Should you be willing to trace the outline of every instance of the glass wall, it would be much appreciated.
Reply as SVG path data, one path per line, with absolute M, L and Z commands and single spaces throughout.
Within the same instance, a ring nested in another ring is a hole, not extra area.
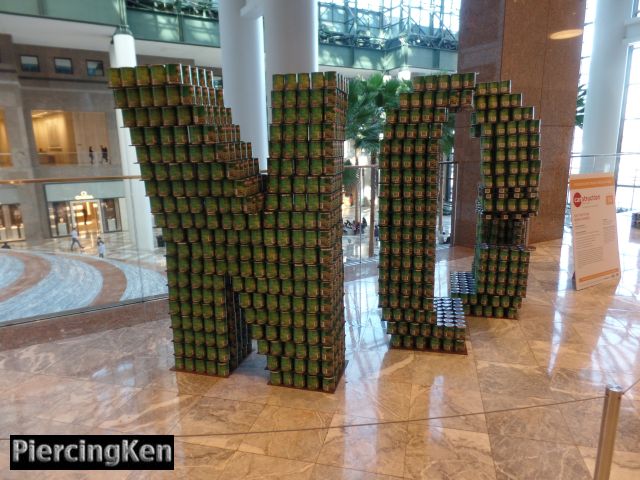
M 8 167 L 12 166 L 11 150 L 7 134 L 5 122 L 5 117 L 4 110 L 0 109 L 0 167 Z
M 53 166 L 60 165 L 72 165 L 103 164 L 111 162 L 105 112 L 72 112 L 57 110 L 33 110 L 32 115 L 32 122 L 35 140 L 40 164 Z
M 20 204 L 2 204 L 0 207 L 0 241 L 4 242 L 24 239 L 24 228 Z
M 53 183 L 49 180 L 18 179 L 10 181 L 0 178 L 0 196 L 6 203 L 0 204 L 0 248 L 8 240 L 8 245 L 0 250 L 0 327 L 7 324 L 54 316 L 72 311 L 80 311 L 140 301 L 167 295 L 165 250 L 156 246 L 143 250 L 139 247 L 134 230 L 130 228 L 142 213 L 128 207 L 125 193 L 131 190 L 131 182 L 141 181 L 122 178 L 101 182 L 89 177 L 63 183 Z M 44 205 L 22 211 L 19 204 L 12 204 L 16 199 L 34 195 L 39 191 L 43 191 Z M 29 228 L 37 229 L 41 220 L 48 223 L 50 234 L 45 237 L 29 234 Z M 78 234 L 78 242 L 71 242 L 71 232 L 75 228 Z M 43 219 L 33 218 L 41 214 Z
M 92 235 L 123 230 L 123 223 L 122 212 L 126 211 L 125 189 L 124 182 L 119 180 L 112 181 L 92 181 L 61 183 L 44 183 L 44 191 L 47 202 L 51 237 L 63 237 L 69 235 L 74 225 L 80 234 Z
M 457 45 L 457 34 L 459 27 L 460 0 L 332 0 L 319 2 L 320 41 L 324 43 L 355 46 L 376 49 L 384 49 L 404 44 L 443 49 L 455 49 Z
M 623 115 L 622 135 L 620 145 L 621 156 L 618 166 L 618 186 L 616 196 L 617 207 L 621 211 L 640 210 L 640 46 L 636 45 L 630 49 L 629 71 L 625 95 L 626 103 Z
M 122 231 L 120 211 L 120 199 L 116 198 L 105 199 L 77 201 L 63 201 L 49 202 L 48 207 L 51 233 L 51 237 L 62 237 L 70 235 L 72 226 L 76 226 L 80 234 L 85 235 Z
M 342 209 L 343 231 L 343 253 L 345 265 L 372 263 L 377 264 L 379 251 L 378 224 L 379 220 L 378 177 L 378 166 L 372 163 L 369 155 L 358 156 L 358 165 L 346 165 L 343 174 L 343 202 Z M 457 165 L 455 161 L 445 160 L 439 163 L 438 180 L 440 196 L 438 197 L 436 230 L 437 234 L 436 248 L 446 248 L 450 245 L 451 221 L 453 210 L 453 198 L 452 194 Z M 349 149 L 345 147 L 345 158 L 349 158 Z M 351 161 L 356 156 L 352 153 Z
M 66 236 L 70 235 L 72 222 L 72 218 L 70 202 L 64 201 L 57 202 L 48 202 L 51 234 L 52 237 Z
M 618 152 L 610 152 L 609 156 L 616 156 L 617 172 L 617 180 L 616 203 L 619 211 L 638 210 L 640 206 L 640 152 L 640 47 L 636 45 L 629 48 L 628 71 L 625 86 L 625 92 Z M 581 60 L 579 86 L 584 89 L 588 85 L 591 54 L 594 47 L 594 24 L 597 0 L 587 0 L 586 7 Z M 582 162 L 593 163 L 593 157 L 580 155 L 582 151 L 582 128 L 576 126 L 574 133 L 571 168 L 571 173 L 578 173 Z M 636 1 L 634 11 L 636 16 L 638 2 Z
M 593 46 L 594 22 L 595 18 L 596 0 L 586 0 L 585 21 L 583 33 L 579 80 L 578 84 L 580 89 L 585 89 L 588 84 L 591 58 L 591 54 Z M 574 132 L 572 152 L 577 155 L 582 152 L 582 128 L 576 125 Z M 572 168 L 579 172 L 580 166 L 580 158 L 576 157 L 572 164 Z
M 370 261 L 377 261 L 378 245 L 376 233 L 378 221 L 377 182 L 377 166 L 369 164 L 370 156 L 359 156 L 359 163 L 365 163 L 365 165 L 347 165 L 343 174 L 343 204 L 342 208 L 343 230 L 343 249 L 344 261 L 347 265 L 357 263 L 362 263 Z
M 122 230 L 120 211 L 120 203 L 121 199 L 100 199 L 100 207 L 102 222 L 102 232 L 114 232 Z

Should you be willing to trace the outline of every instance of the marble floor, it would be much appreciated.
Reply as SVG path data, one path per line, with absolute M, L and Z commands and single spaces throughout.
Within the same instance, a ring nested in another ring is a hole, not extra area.
M 578 292 L 571 289 L 571 239 L 538 244 L 532 258 L 529 294 L 518 321 L 469 317 L 468 356 L 389 351 L 376 306 L 376 271 L 366 264 L 346 284 L 348 368 L 335 395 L 268 386 L 264 357 L 252 354 L 228 380 L 169 371 L 172 352 L 168 319 L 0 353 L 0 478 L 31 478 L 30 474 L 8 471 L 8 435 L 23 433 L 168 433 L 176 435 L 176 470 L 172 472 L 111 472 L 107 473 L 57 472 L 37 473 L 32 478 L 70 478 L 307 479 L 562 479 L 592 479 L 605 384 L 616 383 L 629 391 L 623 396 L 612 476 L 616 480 L 640 478 L 640 383 L 640 331 L 640 234 L 621 221 L 620 231 L 622 278 L 618 284 L 610 283 Z M 469 268 L 470 250 L 456 250 L 438 262 L 437 289 L 445 295 L 448 271 Z

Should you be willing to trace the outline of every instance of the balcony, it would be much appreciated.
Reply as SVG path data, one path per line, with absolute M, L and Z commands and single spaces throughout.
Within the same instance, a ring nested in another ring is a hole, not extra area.
M 415 7 L 416 3 L 405 0 L 386 1 L 379 11 L 358 7 L 364 3 L 353 0 L 319 2 L 319 64 L 325 66 L 384 71 L 410 67 L 435 70 L 456 70 L 458 38 L 457 39 L 458 17 L 456 0 L 431 0 L 426 7 Z M 126 6 L 126 20 L 135 37 L 140 40 L 220 48 L 218 5 L 216 0 L 49 0 L 4 0 L 0 5 L 0 13 L 37 17 L 115 27 L 120 23 L 121 4 Z

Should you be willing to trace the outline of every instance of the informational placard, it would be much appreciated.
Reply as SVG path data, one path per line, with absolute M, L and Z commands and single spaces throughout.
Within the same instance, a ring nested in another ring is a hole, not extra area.
M 575 283 L 576 289 L 580 290 L 600 283 L 608 279 L 620 277 L 620 266 L 617 230 L 615 200 L 615 182 L 612 174 L 598 173 L 571 175 L 570 180 L 571 215 L 573 228 L 573 248 Z

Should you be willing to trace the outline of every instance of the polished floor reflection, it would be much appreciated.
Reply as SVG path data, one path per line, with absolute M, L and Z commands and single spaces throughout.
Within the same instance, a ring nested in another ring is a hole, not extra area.
M 469 318 L 469 356 L 389 351 L 377 307 L 375 270 L 366 265 L 352 273 L 346 285 L 348 369 L 334 395 L 268 386 L 264 358 L 253 354 L 228 380 L 170 372 L 171 354 L 169 320 L 0 352 L 0 437 L 21 433 L 170 433 L 177 436 L 176 472 L 110 472 L 102 476 L 65 473 L 35 474 L 32 478 L 61 478 L 318 479 L 577 479 L 592 478 L 604 388 L 610 382 L 629 388 L 640 376 L 640 235 L 621 222 L 622 280 L 578 292 L 571 288 L 570 235 L 561 241 L 538 244 L 532 259 L 529 294 L 518 321 Z M 640 384 L 623 396 L 612 479 L 640 479 Z M 469 250 L 457 249 L 439 261 L 438 288 L 445 295 L 448 270 L 467 269 L 470 264 Z M 1 478 L 31 478 L 8 470 L 8 443 L 2 440 L 0 456 Z

